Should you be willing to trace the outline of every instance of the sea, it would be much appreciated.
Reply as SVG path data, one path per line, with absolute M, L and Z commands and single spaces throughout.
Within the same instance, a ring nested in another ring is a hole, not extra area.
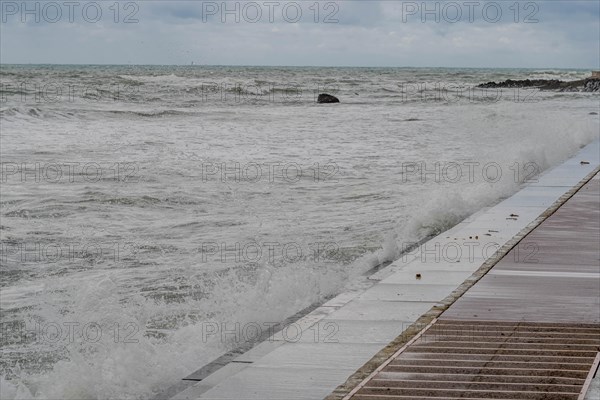
M 590 70 L 536 69 L 375 68 L 91 65 L 1 65 L 0 319 L 0 389 L 3 399 L 148 399 L 230 350 L 267 338 L 271 327 L 352 287 L 366 275 L 402 257 L 411 246 L 448 229 L 475 212 L 499 202 L 599 137 L 599 93 L 542 92 L 534 88 L 479 89 L 477 84 L 508 79 L 581 79 L 590 75 Z M 340 103 L 318 104 L 321 92 L 339 97 Z

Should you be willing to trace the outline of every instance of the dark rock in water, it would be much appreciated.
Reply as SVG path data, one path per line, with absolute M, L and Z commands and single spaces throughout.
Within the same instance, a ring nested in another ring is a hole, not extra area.
M 317 101 L 319 103 L 338 103 L 340 102 L 338 98 L 334 96 L 327 94 L 319 94 Z
M 541 79 L 529 80 L 531 79 L 521 80 L 513 80 L 509 79 L 503 82 L 490 82 L 478 85 L 479 88 L 526 88 L 530 87 L 534 88 L 538 88 L 542 90 L 551 90 L 575 92 L 595 92 L 600 91 L 600 79 L 596 78 L 588 78 L 583 80 L 571 81 L 549 80 Z
M 596 112 L 590 112 L 589 115 L 598 115 L 598 113 Z
M 600 91 L 600 78 L 592 78 L 590 79 L 586 79 L 584 85 L 583 90 L 581 91 L 588 92 L 595 92 Z
M 495 82 L 490 82 L 483 84 L 478 85 L 478 87 L 483 88 L 512 88 L 535 87 L 542 87 L 555 88 L 562 82 L 557 80 L 542 80 L 544 79 L 532 80 L 528 79 L 524 80 L 513 80 L 509 79 L 505 81 L 497 83 Z

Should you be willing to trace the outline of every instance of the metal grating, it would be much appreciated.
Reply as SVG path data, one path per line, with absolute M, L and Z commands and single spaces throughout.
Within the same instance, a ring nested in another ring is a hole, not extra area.
M 372 376 L 353 391 L 350 398 L 354 400 L 431 399 L 492 399 L 515 400 L 537 399 L 552 400 L 578 400 L 585 389 L 600 360 L 600 326 L 589 324 L 564 324 L 476 321 L 437 320 L 378 369 Z

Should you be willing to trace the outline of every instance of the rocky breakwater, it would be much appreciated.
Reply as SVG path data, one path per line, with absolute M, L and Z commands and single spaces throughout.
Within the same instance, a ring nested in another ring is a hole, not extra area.
M 538 88 L 541 90 L 551 90 L 563 92 L 596 92 L 600 91 L 600 78 L 589 78 L 581 80 L 569 81 L 537 79 L 515 80 L 509 79 L 502 82 L 489 82 L 478 85 L 479 88 L 522 88 L 533 87 Z

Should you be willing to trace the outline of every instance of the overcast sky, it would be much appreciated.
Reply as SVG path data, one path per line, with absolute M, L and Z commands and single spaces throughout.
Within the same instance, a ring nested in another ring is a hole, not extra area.
M 577 68 L 600 69 L 600 1 L 478 1 L 373 1 L 363 0 L 229 1 L 122 1 L 115 7 L 115 1 L 28 1 L 24 8 L 21 1 L 1 0 L 0 57 L 1 63 L 122 64 L 156 64 L 261 65 L 485 67 Z

